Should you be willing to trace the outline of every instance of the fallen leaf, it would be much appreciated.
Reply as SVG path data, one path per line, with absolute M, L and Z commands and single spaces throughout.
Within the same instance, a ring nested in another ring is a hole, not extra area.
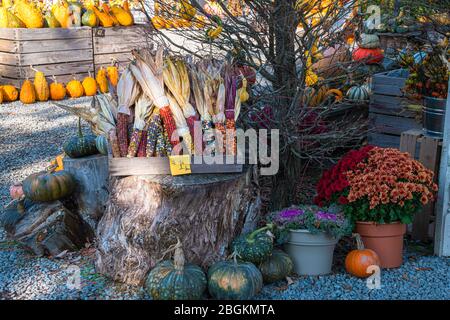
M 433 271 L 434 269 L 430 267 L 416 267 L 415 269 L 418 271 Z

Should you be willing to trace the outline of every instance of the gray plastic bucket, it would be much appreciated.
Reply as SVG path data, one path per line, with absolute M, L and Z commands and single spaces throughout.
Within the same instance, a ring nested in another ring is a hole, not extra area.
M 333 238 L 322 232 L 315 234 L 310 233 L 308 230 L 290 230 L 288 241 L 285 245 L 285 250 L 291 258 L 293 260 L 295 272 L 300 275 L 323 275 L 331 273 L 334 249 L 338 239 Z
M 444 123 L 446 103 L 446 99 L 441 99 L 430 97 L 424 97 L 424 106 L 422 110 L 422 122 L 424 133 L 429 136 L 434 137 L 441 138 L 443 137 Z

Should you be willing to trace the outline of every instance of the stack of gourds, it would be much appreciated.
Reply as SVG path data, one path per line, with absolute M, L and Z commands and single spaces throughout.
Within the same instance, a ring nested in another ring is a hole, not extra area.
M 30 0 L 3 0 L 0 9 L 0 27 L 7 28 L 67 28 L 84 26 L 95 27 L 100 26 L 104 27 L 123 26 L 130 26 L 134 24 L 134 19 L 129 7 L 128 1 L 125 0 L 121 3 L 116 3 L 111 6 L 105 3 L 99 5 L 92 1 L 79 2 L 78 0 L 58 0 L 58 2 L 50 6 L 46 6 L 42 2 Z

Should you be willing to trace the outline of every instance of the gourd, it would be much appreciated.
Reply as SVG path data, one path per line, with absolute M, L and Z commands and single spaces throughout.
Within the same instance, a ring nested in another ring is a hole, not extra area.
M 353 52 L 352 57 L 355 62 L 364 62 L 367 64 L 376 64 L 381 62 L 384 58 L 384 54 L 382 50 L 383 49 L 378 48 L 372 49 L 360 48 L 358 48 Z
M 112 62 L 113 64 L 107 67 L 106 70 L 107 76 L 109 80 L 110 83 L 115 87 L 116 87 L 118 83 L 119 77 L 118 69 L 116 65 L 116 62 L 113 60 Z
M 227 300 L 247 300 L 259 293 L 263 285 L 263 278 L 261 273 L 253 263 L 247 262 L 240 262 L 236 260 L 236 254 L 234 254 L 233 261 L 223 261 L 213 264 L 208 271 L 208 288 L 209 292 L 214 299 Z
M 363 33 L 362 35 L 361 33 L 361 39 L 359 45 L 362 48 L 370 49 L 379 48 L 380 46 L 380 40 L 377 34 L 367 34 Z
M 44 21 L 44 26 L 50 28 L 60 28 L 61 26 L 61 25 L 54 15 L 51 11 L 47 11 L 44 16 L 45 22 Z
M 256 230 L 248 234 L 240 236 L 233 241 L 232 246 L 232 251 L 237 253 L 241 260 L 258 264 L 265 260 L 269 256 L 272 251 L 273 247 L 273 236 L 265 231 L 273 229 L 273 224 L 269 224 L 262 228 Z
M 25 28 L 26 26 L 21 20 L 10 11 L 7 7 L 3 6 L 4 7 L 0 7 L 0 28 Z
M 67 28 L 71 25 L 70 12 L 69 5 L 66 1 L 62 0 L 60 0 L 59 3 L 52 5 L 51 10 L 55 18 L 60 24 L 62 28 Z
M 325 96 L 328 97 L 333 96 L 335 101 L 341 101 L 343 98 L 343 94 L 341 90 L 337 89 L 330 89 L 326 92 Z
M 70 2 L 69 7 L 68 5 L 70 16 L 70 27 L 80 27 L 81 25 L 81 19 L 82 5 L 77 2 Z
M 41 101 L 47 101 L 49 97 L 49 86 L 44 74 L 44 73 L 37 70 L 31 66 L 31 69 L 35 72 L 34 85 L 36 93 L 36 100 Z
M 84 89 L 80 81 L 79 81 L 74 78 L 66 85 L 66 90 L 70 98 L 78 98 L 84 95 Z
M 66 94 L 66 89 L 63 83 L 58 83 L 55 76 L 53 76 L 53 81 L 50 85 L 50 96 L 51 100 L 56 100 L 54 101 L 62 100 L 65 98 Z
M 18 92 L 17 88 L 11 85 L 5 85 L 1 86 L 1 88 L 2 93 L 4 102 L 12 102 L 17 100 L 19 96 L 19 92 Z
M 120 24 L 116 17 L 113 15 L 109 6 L 107 3 L 102 3 L 102 6 L 101 4 L 104 13 L 105 13 L 110 17 L 113 22 L 113 26 L 119 26 Z
M 317 74 L 313 71 L 309 69 L 306 70 L 305 82 L 307 86 L 314 86 L 319 80 L 319 78 Z
M 108 80 L 106 75 L 106 71 L 102 66 L 99 71 L 97 73 L 96 80 L 98 84 L 99 89 L 101 93 L 106 93 L 109 91 L 108 86 Z
M 29 176 L 23 181 L 22 186 L 24 194 L 26 197 L 34 201 L 41 202 L 46 202 L 53 201 L 67 197 L 75 190 L 75 181 L 72 175 L 63 170 L 54 173 L 45 171 L 33 174 Z
M 42 28 L 44 25 L 44 19 L 39 9 L 33 4 L 27 0 L 18 0 L 15 5 L 15 10 L 18 18 L 25 24 L 27 28 Z
M 97 84 L 96 80 L 92 77 L 90 72 L 89 70 L 89 75 L 83 80 L 82 85 L 86 96 L 92 96 L 96 95 L 97 91 Z
M 3 103 L 3 91 L 1 90 L 1 86 L 0 88 L 0 104 Z
M 358 102 L 365 101 L 369 100 L 369 93 L 366 88 L 365 88 L 362 86 L 353 86 L 348 90 L 346 95 L 348 99 L 354 101 Z
M 150 272 L 146 280 L 145 287 L 148 292 L 154 300 L 197 300 L 201 298 L 206 289 L 207 281 L 205 274 L 199 266 L 192 264 L 185 264 L 185 259 L 181 243 L 178 239 L 175 249 L 173 261 L 167 260 L 160 262 Z
M 132 14 L 119 6 L 112 6 L 111 9 L 111 11 L 114 16 L 117 20 L 120 25 L 125 26 L 130 26 L 134 24 L 134 20 Z
M 310 107 L 316 107 L 320 105 L 323 101 L 325 99 L 326 95 L 329 90 L 328 86 L 324 85 L 322 85 L 316 90 L 315 88 L 309 87 L 305 88 L 304 98 L 303 96 L 304 105 L 306 105 Z
M 258 266 L 261 272 L 265 283 L 270 283 L 282 280 L 286 278 L 293 270 L 293 263 L 290 257 L 284 252 L 280 250 L 273 250 L 272 254 Z
M 151 22 L 154 28 L 157 29 L 157 30 L 166 28 L 166 21 L 163 17 L 159 16 L 155 16 L 151 18 Z
M 87 9 L 85 13 L 82 16 L 82 25 L 85 26 L 94 27 L 98 26 L 99 22 L 99 20 L 95 13 L 92 9 Z
M 30 104 L 35 103 L 36 99 L 36 93 L 34 85 L 32 84 L 30 80 L 26 79 L 22 85 L 20 92 L 20 101 L 25 104 Z
M 83 135 L 81 127 L 81 118 L 79 118 L 78 125 L 78 136 L 72 137 L 64 144 L 63 149 L 67 156 L 71 158 L 78 158 L 92 155 L 98 153 L 96 145 L 96 137 L 93 135 Z
M 108 153 L 108 143 L 107 138 L 102 135 L 98 135 L 100 136 L 97 136 L 95 141 L 97 150 L 102 154 L 105 155 L 109 154 Z
M 92 9 L 99 20 L 100 25 L 103 27 L 111 27 L 114 25 L 114 21 L 111 16 L 107 13 L 99 10 L 99 9 L 94 6 L 92 6 L 91 9 Z
M 348 273 L 352 275 L 357 277 L 364 278 L 370 276 L 371 274 L 367 272 L 368 267 L 373 265 L 380 266 L 380 260 L 376 252 L 370 249 L 365 249 L 363 243 L 359 234 L 352 234 L 356 239 L 357 249 L 350 252 L 347 256 L 345 260 L 345 267 Z

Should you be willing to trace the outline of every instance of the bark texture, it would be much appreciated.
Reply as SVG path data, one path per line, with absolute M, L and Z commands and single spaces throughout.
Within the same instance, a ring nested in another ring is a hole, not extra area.
M 142 285 L 148 272 L 158 261 L 171 256 L 165 251 L 180 238 L 188 262 L 195 263 L 205 267 L 228 256 L 227 247 L 234 237 L 241 233 L 244 227 L 250 229 L 254 227 L 258 217 L 260 203 L 258 187 L 252 169 L 240 174 L 222 174 L 179 176 L 132 176 L 121 178 L 112 178 L 110 182 L 110 199 L 105 213 L 100 221 L 97 229 L 98 245 L 96 265 L 99 271 L 118 281 L 133 285 Z

